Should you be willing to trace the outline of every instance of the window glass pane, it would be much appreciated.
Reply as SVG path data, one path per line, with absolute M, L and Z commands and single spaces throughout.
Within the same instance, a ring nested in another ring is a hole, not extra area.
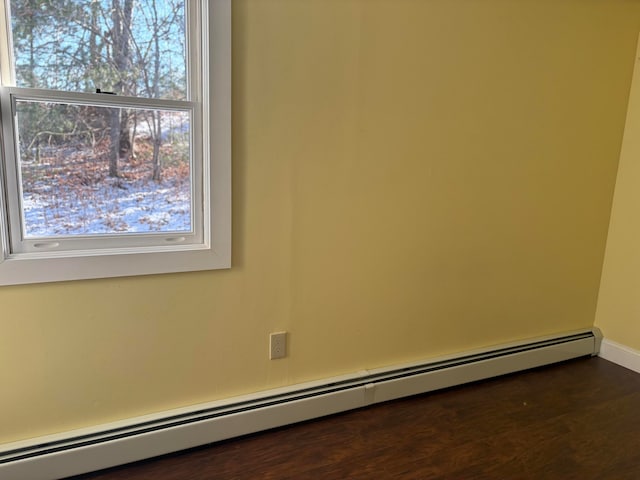
M 98 89 L 123 95 L 151 98 L 187 100 L 185 0 L 10 0 L 16 82 L 16 86 L 79 92 L 94 92 Z
M 191 117 L 189 111 L 134 109 L 65 104 L 48 102 L 16 100 L 21 198 L 22 228 L 24 239 L 149 232 L 184 233 L 192 231 Z

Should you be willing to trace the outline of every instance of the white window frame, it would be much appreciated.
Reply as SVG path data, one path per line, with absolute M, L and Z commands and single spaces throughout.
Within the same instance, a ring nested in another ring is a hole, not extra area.
M 202 146 L 194 148 L 195 159 L 202 171 L 202 208 L 196 210 L 202 212 L 201 233 L 196 240 L 184 245 L 182 234 L 167 234 L 161 240 L 139 246 L 87 248 L 81 247 L 64 250 L 56 250 L 55 240 L 45 240 L 42 245 L 22 251 L 12 251 L 7 195 L 15 195 L 19 188 L 16 177 L 7 173 L 15 170 L 15 154 L 6 151 L 5 135 L 13 134 L 13 127 L 7 124 L 12 103 L 11 95 L 28 99 L 46 99 L 49 92 L 44 92 L 13 87 L 7 73 L 12 71 L 8 41 L 9 18 L 6 14 L 5 0 L 0 1 L 0 69 L 3 73 L 0 88 L 0 113 L 3 123 L 0 133 L 0 285 L 7 285 L 180 272 L 230 268 L 231 264 L 231 0 L 186 0 L 199 4 L 202 18 L 202 37 L 196 49 L 201 51 L 201 74 L 196 86 L 200 89 L 193 97 L 202 103 L 202 139 L 194 138 L 193 143 Z M 136 102 L 125 98 L 109 98 L 108 103 L 137 108 Z M 95 103 L 95 97 L 72 94 L 74 99 Z M 171 107 L 171 102 L 158 103 L 160 108 Z M 65 94 L 59 95 L 51 100 L 64 100 Z M 14 162 L 8 169 L 6 162 Z

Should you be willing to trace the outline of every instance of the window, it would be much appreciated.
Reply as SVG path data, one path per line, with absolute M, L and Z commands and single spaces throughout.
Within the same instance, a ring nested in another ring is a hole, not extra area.
M 5 0 L 0 5 L 0 75 L 1 155 L 0 170 L 0 285 L 224 268 L 230 265 L 230 0 Z

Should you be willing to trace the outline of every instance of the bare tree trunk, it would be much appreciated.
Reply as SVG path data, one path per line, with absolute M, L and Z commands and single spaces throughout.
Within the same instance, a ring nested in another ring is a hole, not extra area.
M 152 113 L 153 127 L 153 155 L 152 159 L 153 171 L 152 179 L 157 182 L 161 182 L 162 172 L 162 168 L 160 160 L 160 149 L 162 142 L 162 114 L 159 110 Z
M 98 39 L 98 24 L 99 6 L 97 2 L 92 2 L 91 7 L 91 12 L 89 44 L 89 70 L 90 74 L 86 78 L 89 84 L 87 91 L 91 88 L 95 88 L 95 85 L 91 85 L 91 81 L 95 79 L 96 70 L 97 70 L 99 62 Z
M 134 0 L 125 0 L 122 6 L 120 0 L 112 0 L 112 12 L 113 30 L 112 34 L 114 66 L 119 77 L 114 86 L 114 94 L 129 94 L 130 87 L 123 79 L 122 74 L 128 71 L 132 64 L 130 43 Z M 112 109 L 110 115 L 111 137 L 111 154 L 109 176 L 118 177 L 118 162 L 120 157 L 130 154 L 131 148 L 128 113 L 123 109 Z
M 160 149 L 162 142 L 162 116 L 160 110 L 153 113 L 154 126 L 153 145 L 153 180 L 158 183 L 161 179 Z M 154 63 L 153 90 L 154 98 L 160 98 L 160 50 L 159 35 L 154 35 Z M 154 17 L 154 31 L 158 32 L 158 14 L 156 1 L 154 0 L 152 5 Z
M 131 45 L 132 24 L 134 0 L 124 0 L 122 16 L 121 54 L 118 60 L 118 72 L 129 72 L 133 65 Z M 131 116 L 129 110 L 125 109 L 121 109 L 120 135 L 119 142 L 119 150 L 121 157 L 130 158 L 133 150 L 133 142 L 131 130 Z M 132 95 L 134 86 L 121 80 L 120 90 L 123 95 Z
M 115 108 L 110 109 L 110 144 L 109 169 L 109 177 L 119 177 L 119 172 L 118 164 L 119 158 L 119 146 L 120 116 L 119 109 Z

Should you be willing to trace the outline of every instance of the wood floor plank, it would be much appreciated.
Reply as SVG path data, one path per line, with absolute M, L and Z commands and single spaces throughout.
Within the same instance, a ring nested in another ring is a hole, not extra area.
M 640 479 L 640 375 L 596 357 L 586 358 L 469 385 L 395 401 L 155 459 L 73 478 L 77 480 L 154 480 L 333 479 L 490 479 L 531 480 L 548 479 L 613 480 Z

